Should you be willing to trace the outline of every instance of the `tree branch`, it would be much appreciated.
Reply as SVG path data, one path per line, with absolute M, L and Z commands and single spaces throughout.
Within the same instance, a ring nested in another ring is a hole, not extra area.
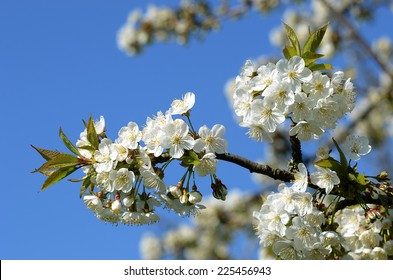
M 229 153 L 223 154 L 216 154 L 217 159 L 227 161 L 235 164 L 247 169 L 252 173 L 256 173 L 268 176 L 274 179 L 283 181 L 284 182 L 289 182 L 294 180 L 294 175 L 287 171 L 276 168 L 273 168 L 268 165 L 260 164 L 247 159 L 240 156 Z
M 301 143 L 299 139 L 295 136 L 290 136 L 291 152 L 291 158 L 289 162 L 289 170 L 292 172 L 298 171 L 298 164 L 302 162 L 303 162 L 302 155 L 301 147 Z

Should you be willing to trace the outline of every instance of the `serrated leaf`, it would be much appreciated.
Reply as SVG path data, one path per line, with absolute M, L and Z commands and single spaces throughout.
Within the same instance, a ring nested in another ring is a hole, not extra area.
M 76 166 L 71 166 L 73 167 L 67 167 L 61 168 L 53 172 L 45 181 L 40 191 L 42 191 L 47 188 L 58 182 L 72 173 L 78 169 Z
M 303 52 L 302 57 L 303 58 L 305 62 L 305 66 L 308 67 L 308 66 L 313 64 L 316 60 L 324 56 L 325 55 L 309 52 L 311 51 L 306 51 L 308 52 Z
M 64 154 L 64 153 L 54 150 L 49 150 L 36 147 L 32 145 L 31 145 L 45 160 L 49 160 L 55 157 L 60 154 Z
M 285 46 L 283 50 L 283 54 L 286 59 L 288 60 L 293 57 L 296 56 L 297 56 L 297 52 L 295 48 L 291 46 Z
M 98 149 L 99 142 L 97 134 L 95 129 L 94 122 L 92 118 L 92 116 L 90 116 L 87 125 L 87 138 L 88 140 L 91 144 L 93 148 Z
M 313 71 L 317 71 L 332 70 L 333 68 L 331 64 L 312 64 L 308 66 L 309 69 Z
M 60 127 L 59 131 L 59 135 L 66 147 L 73 153 L 79 156 L 80 156 L 80 154 L 78 150 L 67 137 L 64 133 Z
M 303 52 L 308 52 L 315 53 L 318 48 L 320 45 L 328 27 L 329 23 L 327 23 L 327 24 L 323 26 L 310 35 L 303 47 Z
M 49 172 L 55 169 L 67 167 L 77 166 L 80 162 L 80 160 L 76 157 L 72 155 L 68 154 L 60 154 L 55 157 L 49 160 L 40 167 L 34 171 L 32 172 L 40 172 L 46 174 L 43 172 Z
M 295 32 L 290 26 L 283 22 L 283 24 L 287 34 L 287 36 L 292 47 L 296 50 L 296 54 L 297 56 L 301 56 L 301 49 L 299 41 Z

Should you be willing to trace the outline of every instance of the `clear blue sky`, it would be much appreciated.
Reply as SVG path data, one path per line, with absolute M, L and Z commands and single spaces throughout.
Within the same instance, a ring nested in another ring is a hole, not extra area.
M 0 141 L 2 153 L 1 176 L 2 201 L 0 205 L 0 259 L 139 259 L 139 239 L 145 231 L 160 231 L 160 225 L 145 227 L 112 226 L 99 221 L 86 208 L 79 196 L 80 184 L 64 181 L 39 194 L 39 190 L 46 177 L 30 172 L 43 163 L 42 159 L 29 145 L 66 151 L 58 135 L 59 126 L 75 142 L 83 128 L 82 119 L 87 119 L 91 113 L 96 119 L 103 114 L 106 119 L 108 137 L 115 139 L 119 129 L 132 120 L 142 125 L 148 116 L 168 108 L 172 100 L 189 91 L 195 92 L 197 101 L 193 113 L 196 126 L 220 124 L 226 125 L 230 151 L 256 160 L 263 152 L 263 147 L 249 140 L 235 123 L 223 92 L 224 86 L 228 79 L 237 75 L 246 58 L 256 58 L 263 54 L 278 54 L 279 50 L 270 47 L 268 37 L 270 29 L 281 24 L 282 14 L 276 13 L 268 19 L 254 13 L 237 22 L 225 22 L 221 31 L 210 34 L 203 43 L 193 42 L 185 48 L 174 43 L 158 44 L 148 48 L 141 56 L 130 58 L 118 49 L 116 39 L 117 30 L 122 26 L 131 10 L 137 7 L 143 8 L 148 1 L 119 1 L 89 0 L 81 1 L 19 0 L 1 0 L 0 8 L 0 112 L 3 135 Z M 218 173 L 230 188 L 256 188 L 248 172 L 223 161 L 218 168 Z M 155 1 L 166 4 L 173 4 L 179 1 Z M 173 214 L 167 219 L 177 219 Z

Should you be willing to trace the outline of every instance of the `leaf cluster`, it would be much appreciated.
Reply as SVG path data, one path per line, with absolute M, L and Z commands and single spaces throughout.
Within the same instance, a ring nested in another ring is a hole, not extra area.
M 326 24 L 314 32 L 313 33 L 309 32 L 309 36 L 303 46 L 301 47 L 299 40 L 294 30 L 290 26 L 285 23 L 283 23 L 285 29 L 287 34 L 288 40 L 290 44 L 285 46 L 283 50 L 283 54 L 285 58 L 289 60 L 291 57 L 298 56 L 303 58 L 305 62 L 305 66 L 314 71 L 318 71 L 331 70 L 332 68 L 331 64 L 317 63 L 317 60 L 324 56 L 316 52 L 320 45 L 322 41 L 328 27 L 329 23 Z
M 61 128 L 59 130 L 59 136 L 65 145 L 72 154 L 56 151 L 58 150 L 50 150 L 41 148 L 31 145 L 46 161 L 46 162 L 32 172 L 34 173 L 38 172 L 43 174 L 48 177 L 44 182 L 40 190 L 41 191 L 53 185 L 71 174 L 83 166 L 92 164 L 91 160 L 82 156 L 80 152 L 72 142 L 70 141 Z M 99 138 L 95 130 L 94 123 L 90 115 L 89 121 L 84 123 L 87 130 L 87 138 L 90 144 L 90 145 L 83 147 L 78 147 L 81 149 L 85 149 L 93 151 L 98 149 L 99 142 Z M 91 186 L 90 177 L 85 177 L 83 181 L 81 192 L 82 195 L 86 189 Z

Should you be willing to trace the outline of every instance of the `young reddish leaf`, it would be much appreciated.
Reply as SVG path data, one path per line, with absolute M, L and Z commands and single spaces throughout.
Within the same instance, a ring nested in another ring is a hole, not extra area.
M 64 153 L 57 151 L 53 150 L 49 150 L 36 147 L 32 145 L 31 145 L 45 160 L 49 160 L 55 157 L 60 154 L 64 154 Z

